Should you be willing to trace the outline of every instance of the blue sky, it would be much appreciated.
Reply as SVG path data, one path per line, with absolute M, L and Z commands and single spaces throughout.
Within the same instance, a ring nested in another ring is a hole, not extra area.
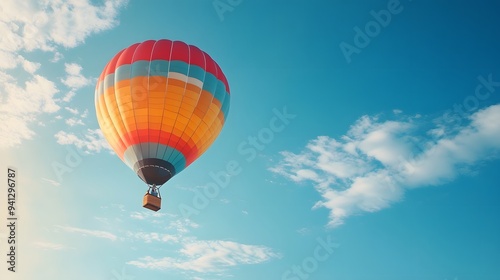
M 499 167 L 500 137 L 500 75 L 499 4 L 495 1 L 450 4 L 445 1 L 402 0 L 366 1 L 248 1 L 242 0 L 190 1 L 22 1 L 7 0 L 0 3 L 0 123 L 1 177 L 5 183 L 8 166 L 17 168 L 17 272 L 10 273 L 4 260 L 0 270 L 3 279 L 194 279 L 268 279 L 417 280 L 500 279 Z M 140 207 L 145 184 L 111 152 L 100 132 L 95 115 L 93 94 L 96 81 L 106 63 L 120 50 L 136 42 L 165 38 L 199 46 L 216 60 L 225 73 L 231 88 L 231 107 L 227 121 L 218 139 L 204 155 L 162 187 L 163 207 L 157 214 Z M 8 231 L 0 226 L 0 253 L 6 258 Z M 3 220 L 7 224 L 6 185 L 0 202 Z

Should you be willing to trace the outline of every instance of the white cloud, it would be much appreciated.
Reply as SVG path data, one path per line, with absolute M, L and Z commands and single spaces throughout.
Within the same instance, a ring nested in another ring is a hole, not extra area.
M 185 243 L 179 251 L 179 256 L 174 258 L 172 257 L 156 258 L 149 256 L 144 257 L 137 260 L 127 262 L 127 264 L 133 265 L 137 267 L 155 270 L 179 269 L 180 270 L 206 273 L 207 272 L 219 272 L 230 267 L 246 264 L 258 264 L 281 256 L 266 246 L 247 245 L 230 241 L 225 241 L 215 240 L 213 241 L 190 241 Z
M 19 86 L 13 77 L 0 71 L 0 96 L 2 100 L 0 107 L 0 120 L 2 124 L 0 127 L 0 147 L 11 147 L 20 144 L 22 140 L 30 139 L 35 134 L 30 126 L 31 123 L 36 121 L 37 116 L 43 113 L 53 113 L 59 111 L 59 106 L 54 102 L 54 96 L 59 92 L 54 83 L 39 75 L 33 75 L 32 79 L 25 82 L 24 86 Z
M 54 53 L 53 62 L 60 59 L 64 56 L 57 50 L 61 48 L 71 48 L 83 43 L 88 36 L 111 28 L 117 25 L 117 19 L 119 8 L 125 5 L 126 0 L 110 0 L 100 5 L 95 5 L 89 0 L 72 0 L 68 1 L 52 0 L 41 1 L 31 0 L 20 1 L 14 0 L 2 0 L 0 12 L 0 66 L 0 119 L 2 126 L 0 130 L 0 148 L 8 148 L 18 145 L 24 140 L 31 139 L 35 134 L 32 127 L 42 115 L 57 112 L 60 106 L 59 102 L 69 102 L 74 95 L 75 90 L 92 82 L 80 74 L 82 68 L 77 64 L 66 64 L 66 70 L 68 74 L 64 81 L 72 90 L 61 99 L 56 96 L 59 90 L 54 82 L 39 74 L 35 74 L 43 63 L 27 60 L 23 54 L 35 50 L 50 51 Z M 9 72 L 21 68 L 15 75 Z
M 66 226 L 55 226 L 58 228 L 71 233 L 77 233 L 81 234 L 85 236 L 89 236 L 106 239 L 113 241 L 117 240 L 117 236 L 109 232 L 97 230 L 92 230 L 74 227 Z
M 221 200 L 220 198 L 220 202 L 225 204 L 229 204 L 230 202 L 230 200 L 226 198 L 222 198 Z
M 0 123 L 2 123 L 2 126 L 0 126 L 0 148 L 6 148 L 14 146 L 20 144 L 22 140 L 29 139 L 33 138 L 34 132 L 27 126 L 27 122 L 25 121 L 25 117 L 21 117 L 15 118 L 9 116 L 0 111 Z
M 78 109 L 75 108 L 65 107 L 65 111 L 66 110 L 72 114 L 76 115 L 80 113 L 79 112 Z
M 365 116 L 359 119 L 340 140 L 322 136 L 310 141 L 305 150 L 299 154 L 288 152 L 282 152 L 283 160 L 276 166 L 269 169 L 272 171 L 296 182 L 307 181 L 313 182 L 316 190 L 321 194 L 322 200 L 317 202 L 313 208 L 325 207 L 330 210 L 328 226 L 336 226 L 341 225 L 348 216 L 364 212 L 374 212 L 388 207 L 401 199 L 406 188 L 414 188 L 445 183 L 453 179 L 464 169 L 470 169 L 482 161 L 498 157 L 500 150 L 500 105 L 493 105 L 470 116 L 468 125 L 443 128 L 440 122 L 441 133 L 430 132 L 422 133 L 421 121 L 416 122 L 420 115 L 397 121 L 381 121 L 376 117 Z
M 73 91 L 69 91 L 62 99 L 63 102 L 67 102 L 71 101 L 71 99 L 77 94 Z
M 57 139 L 57 143 L 64 145 L 73 145 L 87 153 L 97 153 L 103 150 L 107 150 L 111 152 L 112 150 L 111 148 L 105 139 L 102 133 L 99 129 L 91 130 L 93 129 L 89 129 L 82 135 L 78 136 L 72 133 L 61 131 L 55 134 L 55 138 Z
M 180 219 L 172 221 L 171 221 L 168 227 L 166 228 L 176 230 L 177 232 L 185 234 L 186 233 L 190 232 L 192 228 L 193 229 L 197 228 L 200 226 L 198 224 L 188 219 Z
M 85 124 L 81 118 L 86 118 L 88 114 L 88 110 L 86 108 L 83 114 L 80 114 L 79 110 L 75 108 L 67 107 L 63 108 L 75 116 L 74 117 L 68 118 L 65 121 L 66 124 L 71 127 L 79 125 L 85 125 Z
M 60 52 L 56 52 L 55 51 L 54 56 L 50 61 L 54 63 L 59 61 L 60 60 L 64 57 Z
M 500 149 L 500 105 L 495 105 L 473 114 L 470 118 L 472 122 L 467 126 L 461 128 L 456 135 L 449 137 L 443 137 L 438 140 L 418 157 L 409 161 L 406 167 L 406 181 L 410 186 L 415 187 L 425 184 L 431 184 L 436 185 L 453 179 L 457 174 L 461 166 L 470 166 L 484 159 L 492 158 L 497 156 Z
M 297 233 L 299 233 L 299 234 L 304 236 L 310 234 L 311 232 L 312 231 L 308 228 L 304 227 L 299 229 L 298 228 Z
M 18 66 L 18 61 L 15 54 L 9 52 L 3 51 L 0 48 L 0 69 L 12 69 Z
M 83 121 L 81 119 L 75 118 L 68 118 L 70 119 L 66 119 L 65 122 L 67 125 L 72 126 L 80 125 L 84 125 Z
M 33 74 L 38 70 L 41 65 L 40 63 L 29 61 L 25 59 L 21 56 L 19 56 L 20 62 L 22 65 L 23 69 L 27 72 L 31 74 Z
M 82 68 L 79 64 L 73 63 L 65 63 L 65 65 L 66 77 L 60 81 L 62 82 L 62 83 L 73 90 L 76 90 L 89 85 L 92 83 L 91 79 L 84 77 L 81 73 Z
M 54 83 L 39 75 L 34 75 L 31 80 L 25 82 L 24 87 L 20 87 L 12 76 L 0 73 L 0 82 L 2 85 L 2 92 L 5 99 L 2 105 L 0 105 L 0 112 L 8 114 L 10 116 L 32 116 L 33 114 L 44 113 L 52 113 L 58 111 L 59 107 L 54 100 L 54 96 L 58 91 Z
M 110 223 L 108 218 L 102 217 L 95 217 L 93 218 L 100 222 L 104 224 L 109 225 Z
M 168 242 L 177 243 L 179 242 L 179 237 L 174 235 L 168 234 L 164 234 L 153 232 L 137 232 L 133 233 L 131 232 L 127 232 L 127 236 L 136 239 L 140 240 L 146 243 L 158 242 L 162 242 L 164 243 Z
M 132 213 L 131 213 L 130 217 L 134 219 L 142 220 L 146 219 L 147 216 L 144 214 L 140 212 L 134 212 Z
M 12 52 L 5 51 L 0 49 L 0 69 L 13 69 L 19 66 L 23 66 L 22 67 L 26 72 L 30 74 L 34 74 L 39 68 L 42 64 L 34 62 L 28 60 L 22 56 Z
M 81 118 L 85 118 L 88 117 L 88 113 L 89 113 L 88 109 L 83 110 L 85 111 L 80 115 Z
M 147 211 L 149 212 L 133 212 L 129 215 L 132 219 L 143 220 L 156 218 L 160 218 L 168 215 L 173 216 L 173 215 L 165 213 L 155 212 Z
M 51 179 L 43 178 L 41 179 L 55 186 L 59 186 L 62 184 L 59 182 Z
M 124 5 L 126 1 L 120 0 L 110 0 L 101 5 L 94 5 L 88 0 L 74 0 L 70 1 L 50 0 L 45 1 L 27 0 L 23 1 L 11 0 L 3 0 L 0 12 L 0 32 L 2 36 L 0 40 L 0 49 L 11 51 L 25 50 L 30 51 L 38 49 L 46 51 L 54 51 L 58 45 L 67 48 L 71 48 L 83 43 L 88 36 L 114 27 L 118 23 L 116 19 L 120 7 Z
M 42 249 L 59 251 L 60 250 L 68 249 L 69 248 L 61 244 L 54 243 L 48 242 L 39 241 L 34 243 L 35 246 Z

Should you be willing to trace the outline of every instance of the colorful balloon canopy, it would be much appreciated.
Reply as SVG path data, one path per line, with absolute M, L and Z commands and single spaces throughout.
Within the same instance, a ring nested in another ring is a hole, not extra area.
M 230 92 L 227 80 L 219 66 L 210 56 L 196 47 L 179 41 L 161 40 L 155 41 L 151 40 L 135 44 L 119 52 L 106 66 L 99 78 L 95 93 L 95 103 L 98 122 L 105 137 L 118 156 L 145 182 L 150 185 L 161 185 L 188 166 L 208 149 L 219 134 L 226 119 L 229 110 Z

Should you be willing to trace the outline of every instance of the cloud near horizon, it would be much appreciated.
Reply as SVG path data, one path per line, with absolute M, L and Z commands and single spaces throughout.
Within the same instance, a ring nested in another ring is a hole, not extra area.
M 330 211 L 327 225 L 332 228 L 343 224 L 347 217 L 364 212 L 375 212 L 388 207 L 394 203 L 400 201 L 406 189 L 438 185 L 448 182 L 481 162 L 499 157 L 500 148 L 500 105 L 496 104 L 478 111 L 468 117 L 469 124 L 461 125 L 440 119 L 434 120 L 436 127 L 428 130 L 422 130 L 427 125 L 419 116 L 403 118 L 398 115 L 399 120 L 380 120 L 379 117 L 363 116 L 353 125 L 345 135 L 337 139 L 326 136 L 321 136 L 309 141 L 304 150 L 298 154 L 287 151 L 281 152 L 282 159 L 271 171 L 295 182 L 311 182 L 322 198 L 314 205 L 313 209 L 324 207 Z
M 68 226 L 57 225 L 56 228 L 60 229 L 66 232 L 72 233 L 76 233 L 80 234 L 84 236 L 89 236 L 99 238 L 107 239 L 112 241 L 116 241 L 118 237 L 114 234 L 106 231 L 97 230 L 93 230 L 81 228 L 76 227 Z
M 226 268 L 244 264 L 258 264 L 281 256 L 266 246 L 248 245 L 231 241 L 213 240 L 194 240 L 192 241 L 184 242 L 179 252 L 179 257 L 174 258 L 170 257 L 157 258 L 146 256 L 126 263 L 141 268 L 156 270 L 161 270 L 176 269 L 180 270 L 207 273 L 224 271 Z
M 115 233 L 99 229 L 92 229 L 63 225 L 55 225 L 55 231 L 67 233 L 89 238 L 98 238 L 115 242 L 119 242 L 127 246 L 142 244 L 152 248 L 164 255 L 159 257 L 147 255 L 130 260 L 127 264 L 140 268 L 152 270 L 175 270 L 185 273 L 215 273 L 219 275 L 229 268 L 244 265 L 260 264 L 277 258 L 281 258 L 281 254 L 264 245 L 252 245 L 226 240 L 198 240 L 190 231 L 200 226 L 188 219 L 180 218 L 164 219 L 161 224 L 156 224 L 152 217 L 164 217 L 170 214 L 143 212 L 147 215 L 137 215 L 141 212 L 130 212 L 126 214 L 129 220 L 123 223 L 130 228 L 115 227 Z M 64 245 L 52 242 L 40 241 L 35 244 L 39 249 L 58 250 L 67 249 Z M 137 224 L 132 224 L 133 221 L 141 221 L 157 226 L 158 231 L 148 232 L 141 230 L 137 231 Z

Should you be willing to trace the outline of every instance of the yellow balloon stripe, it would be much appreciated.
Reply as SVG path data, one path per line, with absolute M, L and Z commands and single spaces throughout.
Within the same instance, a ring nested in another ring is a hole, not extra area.
M 126 148 L 126 144 L 122 140 L 115 124 L 113 120 L 109 115 L 108 110 L 106 106 L 106 102 L 104 102 L 104 95 L 100 94 L 96 105 L 96 111 L 99 124 L 101 130 L 107 137 L 108 142 L 113 149 L 113 150 L 117 152 L 118 156 L 123 160 L 123 152 Z M 100 91 L 100 89 L 97 90 Z
M 117 143 L 121 141 L 127 143 L 129 139 L 124 139 L 125 136 L 137 130 L 150 129 L 172 132 L 186 142 L 192 141 L 196 144 L 198 156 L 202 154 L 201 148 L 207 149 L 210 143 L 214 141 L 222 128 L 224 121 L 224 116 L 221 110 L 220 100 L 215 99 L 211 93 L 196 86 L 176 79 L 163 77 L 145 77 L 141 76 L 119 82 L 115 85 L 106 89 L 104 94 L 100 95 L 98 103 L 105 105 L 116 130 L 113 141 Z M 148 90 L 143 85 L 150 85 L 154 79 L 154 90 Z

